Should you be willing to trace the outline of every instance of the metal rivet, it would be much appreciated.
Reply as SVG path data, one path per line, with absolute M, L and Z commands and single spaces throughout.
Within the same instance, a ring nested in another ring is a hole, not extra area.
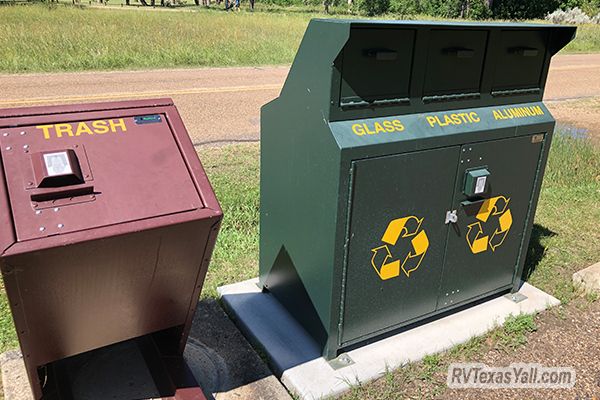
M 28 146 L 30 145 L 27 144 L 23 145 L 24 150 L 25 149 L 28 149 L 30 147 Z
M 12 149 L 11 146 L 8 146 L 4 149 L 7 150 L 11 150 Z
M 479 157 L 479 160 L 482 160 L 482 157 Z
M 21 131 L 20 134 L 20 135 L 24 135 L 27 133 L 25 131 Z
M 55 207 L 53 210 L 55 212 L 57 212 L 61 209 L 59 207 Z
M 59 228 L 63 228 L 64 226 L 64 224 L 60 223 L 56 226 Z
M 43 226 L 39 228 L 39 231 L 42 232 L 45 230 L 45 226 L 44 228 Z
M 3 134 L 4 138 L 5 137 L 9 136 L 9 133 L 5 132 Z
M 28 182 L 28 186 L 32 186 L 33 184 L 33 182 Z
M 467 159 L 468 164 L 470 161 L 470 159 Z
M 461 164 L 464 163 L 463 159 L 462 161 L 461 159 Z
M 43 212 L 41 210 L 37 210 L 35 213 L 37 215 L 39 215 Z
M 469 151 L 472 151 L 472 148 L 470 146 Z

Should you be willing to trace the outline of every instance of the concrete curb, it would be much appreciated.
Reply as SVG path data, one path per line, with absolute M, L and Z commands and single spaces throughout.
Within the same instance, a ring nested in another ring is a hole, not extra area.
M 354 385 L 371 381 L 383 375 L 386 370 L 398 368 L 410 362 L 418 361 L 426 355 L 440 352 L 487 332 L 502 323 L 511 314 L 534 313 L 559 304 L 559 300 L 528 284 L 524 284 L 519 293 L 527 297 L 517 303 L 506 296 L 494 298 L 488 301 L 348 352 L 336 359 L 337 367 L 346 362 L 346 366 L 335 369 L 321 356 L 319 349 L 303 329 L 270 294 L 261 292 L 257 285 L 257 279 L 238 283 L 217 288 L 223 302 L 234 317 L 236 322 L 244 334 L 266 352 L 272 367 L 288 390 L 301 399 L 318 399 L 329 396 L 336 396 L 348 390 Z

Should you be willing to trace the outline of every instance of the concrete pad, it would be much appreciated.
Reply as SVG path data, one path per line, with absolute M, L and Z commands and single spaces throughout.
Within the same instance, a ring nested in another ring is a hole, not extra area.
M 186 360 L 195 377 L 207 396 L 212 393 L 216 400 L 238 400 L 242 399 L 265 400 L 290 400 L 291 398 L 286 390 L 246 340 L 242 334 L 215 300 L 204 300 L 198 306 L 194 319 L 185 355 Z
M 265 351 L 274 369 L 290 392 L 302 399 L 311 400 L 341 394 L 353 385 L 370 381 L 382 376 L 387 369 L 394 369 L 421 359 L 426 355 L 440 352 L 487 332 L 503 322 L 510 314 L 533 313 L 560 304 L 559 300 L 526 283 L 519 292 L 527 298 L 516 302 L 507 297 L 499 297 L 365 346 L 345 353 L 355 363 L 336 370 L 321 356 L 317 346 L 304 330 L 270 294 L 261 292 L 257 285 L 258 280 L 254 279 L 221 287 L 218 290 L 224 304 L 240 328 L 252 342 Z
M 585 290 L 591 292 L 600 292 L 600 262 L 599 262 L 573 274 L 573 281 L 576 286 L 580 286 Z
M 205 300 L 199 304 L 196 312 L 185 353 L 187 363 L 208 399 L 224 400 L 241 399 L 272 400 L 290 400 L 289 394 L 256 353 L 224 312 L 215 300 Z M 74 400 L 88 399 L 103 400 L 110 398 L 140 398 L 139 394 L 131 391 L 135 389 L 141 393 L 152 393 L 152 378 L 139 373 L 133 374 L 129 369 L 137 369 L 133 365 L 143 363 L 132 349 L 124 347 L 117 357 L 106 358 L 101 355 L 92 359 L 72 372 L 77 375 L 73 380 L 76 384 L 74 388 Z M 33 400 L 28 381 L 21 353 L 15 350 L 0 355 L 5 400 Z M 104 377 L 97 374 L 99 370 L 117 371 L 117 376 L 124 380 L 125 385 L 119 385 L 113 381 L 114 377 Z M 86 383 L 91 381 L 96 382 L 95 389 L 91 391 Z M 107 362 L 115 365 L 105 369 Z
M 0 362 L 2 374 L 4 397 L 5 400 L 34 400 L 33 395 L 30 389 L 24 362 L 20 351 L 16 350 L 10 350 L 0 355 Z

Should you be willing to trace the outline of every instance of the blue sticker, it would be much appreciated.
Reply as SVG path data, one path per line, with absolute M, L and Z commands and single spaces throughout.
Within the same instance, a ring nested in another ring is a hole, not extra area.
M 157 115 L 152 115 L 138 116 L 134 117 L 134 120 L 137 125 L 141 124 L 160 123 L 162 120 L 160 115 L 156 114 Z

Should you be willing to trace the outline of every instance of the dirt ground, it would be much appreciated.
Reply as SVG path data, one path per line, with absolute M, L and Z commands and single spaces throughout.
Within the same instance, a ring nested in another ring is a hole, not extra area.
M 439 399 L 462 399 L 466 400 L 495 399 L 553 399 L 576 400 L 600 400 L 600 300 L 591 303 L 584 299 L 578 299 L 566 306 L 560 306 L 536 317 L 537 331 L 529 334 L 527 346 L 512 352 L 506 352 L 499 350 L 490 350 L 476 361 L 495 367 L 507 366 L 513 363 L 539 363 L 546 367 L 574 367 L 576 371 L 576 383 L 574 388 L 558 390 L 540 389 L 485 390 L 479 389 L 447 390 Z M 445 380 L 446 371 L 441 371 Z

